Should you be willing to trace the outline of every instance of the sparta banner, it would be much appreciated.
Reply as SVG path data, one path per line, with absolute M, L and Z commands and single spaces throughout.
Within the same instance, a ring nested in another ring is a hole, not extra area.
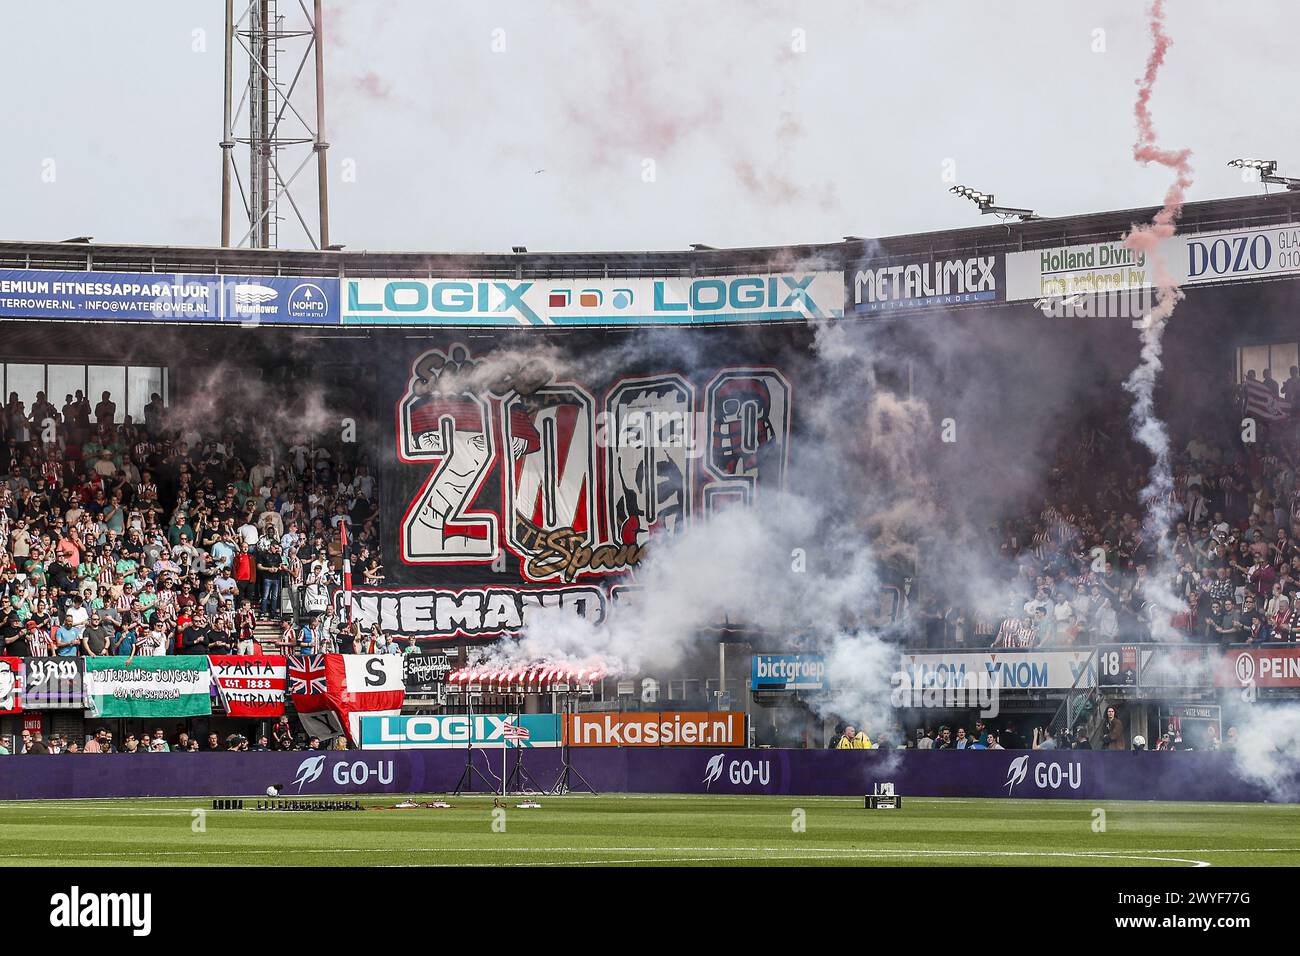
M 384 514 L 389 580 L 403 590 L 356 592 L 353 612 L 402 634 L 436 637 L 492 637 L 519 631 L 528 606 L 553 601 L 598 624 L 603 617 L 611 584 L 630 579 L 659 536 L 676 534 L 717 509 L 750 502 L 765 490 L 784 488 L 789 467 L 793 410 L 791 378 L 769 358 L 788 350 L 733 335 L 717 349 L 724 359 L 702 360 L 702 332 L 688 341 L 662 332 L 644 350 L 610 346 L 619 336 L 566 335 L 562 347 L 513 349 L 504 335 L 495 349 L 455 340 L 414 353 L 380 383 L 393 410 L 392 446 L 381 457 Z
M 240 717 L 277 717 L 285 712 L 286 657 L 278 655 L 215 655 L 208 658 L 218 698 L 228 715 Z

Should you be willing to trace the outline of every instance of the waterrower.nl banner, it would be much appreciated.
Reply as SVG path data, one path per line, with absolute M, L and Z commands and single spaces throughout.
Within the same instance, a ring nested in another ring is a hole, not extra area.
M 88 715 L 95 718 L 132 717 L 203 716 L 211 714 L 211 673 L 208 657 L 179 656 L 129 658 L 119 657 L 86 657 L 84 682 Z
M 0 269 L 0 317 L 121 321 L 232 322 L 246 324 L 339 325 L 339 279 L 333 278 L 98 272 Z

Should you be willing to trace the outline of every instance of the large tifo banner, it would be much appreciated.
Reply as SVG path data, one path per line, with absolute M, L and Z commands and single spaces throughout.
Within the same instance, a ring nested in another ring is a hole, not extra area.
M 378 377 L 377 407 L 393 409 L 376 454 L 385 493 L 382 500 L 387 587 L 350 592 L 352 618 L 399 635 L 430 639 L 483 638 L 519 634 L 533 614 L 561 614 L 596 626 L 635 600 L 659 600 L 625 585 L 652 550 L 718 509 L 741 505 L 787 485 L 795 417 L 792 380 L 807 357 L 794 329 L 746 327 L 721 335 L 674 329 L 659 330 L 638 350 L 627 348 L 632 333 L 571 333 L 562 354 L 532 349 L 503 333 L 396 350 Z
M 208 658 L 201 656 L 153 656 L 133 658 L 128 666 L 124 657 L 90 657 L 85 659 L 85 691 L 88 716 L 96 718 L 127 717 L 204 716 L 211 713 L 211 674 Z
M 561 746 L 562 737 L 561 717 L 557 714 L 477 714 L 469 715 L 415 716 L 367 716 L 360 720 L 360 745 L 362 749 L 458 749 L 548 748 Z
M 70 272 L 38 270 L 0 270 L 0 316 L 49 319 L 233 322 L 251 325 L 264 323 L 314 325 L 339 325 L 339 280 L 326 278 L 138 273 Z
M 491 280 L 446 278 L 360 278 L 343 280 L 343 324 L 483 326 L 679 325 L 712 323 L 797 321 L 835 319 L 843 316 L 843 278 L 840 272 L 809 272 L 801 273 L 648 279 Z

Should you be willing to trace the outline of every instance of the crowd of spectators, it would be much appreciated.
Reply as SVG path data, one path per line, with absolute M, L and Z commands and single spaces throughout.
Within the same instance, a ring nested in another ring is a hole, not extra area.
M 328 749 L 348 750 L 346 737 L 334 738 L 332 747 L 326 748 L 319 737 L 294 732 L 287 716 L 283 716 L 273 725 L 269 734 L 261 734 L 251 741 L 239 732 L 223 736 L 215 732 L 210 733 L 203 739 L 192 735 L 181 724 L 170 737 L 161 726 L 150 732 L 127 732 L 119 744 L 110 730 L 102 726 L 82 739 L 64 734 L 53 734 L 47 742 L 41 731 L 23 730 L 15 752 L 21 755 L 96 754 L 105 753 L 149 754 L 162 753 L 303 751 Z
M 1297 439 L 1298 408 L 1284 405 L 1294 413 L 1290 420 L 1256 423 L 1254 441 L 1218 442 L 1184 436 L 1172 455 L 1173 489 L 1155 504 L 1168 506 L 1175 518 L 1163 549 L 1143 524 L 1149 508 L 1140 498 L 1150 472 L 1150 456 L 1134 447 L 1124 411 L 1094 421 L 1066 443 L 1050 470 L 1050 491 L 1037 510 L 1004 521 L 990 532 L 988 561 L 1011 569 L 1006 604 L 982 613 L 932 595 L 923 600 L 915 620 L 917 642 L 943 646 L 1015 648 L 1064 647 L 1153 640 L 1164 632 L 1195 643 L 1248 644 L 1300 641 L 1300 443 Z M 1157 619 L 1153 576 L 1165 559 L 1179 611 L 1168 616 L 1168 629 Z M 1283 386 L 1267 376 L 1282 396 L 1300 397 L 1300 374 L 1295 369 Z
M 378 486 L 363 446 L 322 428 L 312 435 L 295 417 L 267 409 L 279 396 L 263 393 L 246 408 L 234 397 L 208 416 L 171 409 L 154 393 L 140 422 L 121 414 L 112 394 L 104 392 L 96 405 L 79 390 L 58 408 L 40 391 L 30 407 L 14 392 L 0 411 L 0 652 L 13 657 L 253 653 L 258 624 L 278 626 L 273 652 L 399 651 L 376 627 L 366 634 L 335 619 L 329 593 L 338 583 L 346 552 L 340 528 L 347 527 L 346 550 L 357 586 L 380 584 L 385 576 L 379 558 Z

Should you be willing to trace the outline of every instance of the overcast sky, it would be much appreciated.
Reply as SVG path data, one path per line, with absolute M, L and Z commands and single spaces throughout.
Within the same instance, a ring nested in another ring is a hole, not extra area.
M 936 0 L 779 2 L 775 0 L 327 0 L 325 18 L 332 239 L 350 248 L 503 252 L 516 243 L 537 250 L 678 249 L 693 243 L 746 246 L 890 235 L 977 224 L 975 207 L 945 192 L 954 179 L 1049 216 L 1157 204 L 1169 182 L 1168 171 L 1132 161 L 1134 84 L 1150 47 L 1143 5 L 1135 0 Z M 0 153 L 0 238 L 53 240 L 92 234 L 98 242 L 215 245 L 219 239 L 223 3 L 219 0 L 5 0 L 2 10 L 5 140 Z M 1194 150 L 1194 200 L 1257 192 L 1225 163 L 1239 155 L 1279 159 L 1284 173 L 1300 169 L 1300 133 L 1293 117 L 1298 78 L 1291 41 L 1294 7 L 1280 0 L 1173 0 L 1167 19 L 1174 46 L 1151 103 L 1161 144 Z M 281 246 L 305 246 L 301 230 L 286 222 Z M 296 63 L 293 46 L 281 56 L 282 75 Z M 296 0 L 279 0 L 282 12 L 299 16 Z M 303 195 L 314 210 L 314 185 L 303 179 Z

